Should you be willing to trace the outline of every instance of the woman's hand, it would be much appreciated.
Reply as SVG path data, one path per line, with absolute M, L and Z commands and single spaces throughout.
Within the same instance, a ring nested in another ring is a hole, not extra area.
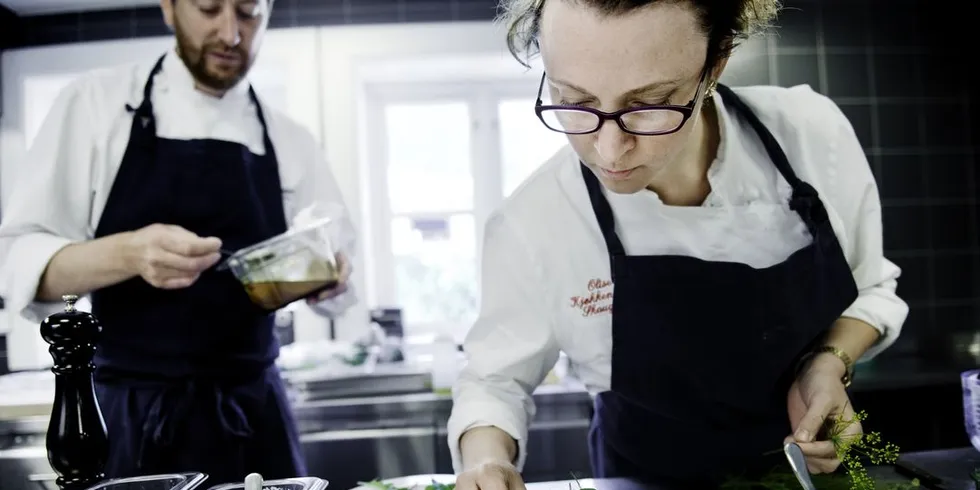
M 522 477 L 513 464 L 505 461 L 487 461 L 464 471 L 458 475 L 455 488 L 459 490 L 526 490 Z
M 316 295 L 307 298 L 307 303 L 312 305 L 338 296 L 348 290 L 347 284 L 351 271 L 350 263 L 342 253 L 336 254 L 336 262 L 339 268 L 339 278 L 338 283 L 335 287 L 322 291 Z
M 862 428 L 859 422 L 854 420 L 855 414 L 841 379 L 846 369 L 843 363 L 834 356 L 827 354 L 814 356 L 790 388 L 787 399 L 788 413 L 793 432 L 783 443 L 796 442 L 806 457 L 808 469 L 812 473 L 829 473 L 835 471 L 840 464 L 834 444 L 824 429 L 829 418 L 831 424 L 839 417 L 846 421 L 854 421 L 838 436 L 846 442 L 862 434 Z

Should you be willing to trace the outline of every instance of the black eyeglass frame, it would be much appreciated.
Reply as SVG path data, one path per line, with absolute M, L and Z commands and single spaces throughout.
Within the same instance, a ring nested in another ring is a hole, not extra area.
M 694 113 L 694 109 L 699 99 L 703 96 L 709 70 L 706 66 L 701 75 L 697 89 L 692 99 L 686 105 L 655 105 L 632 107 L 613 112 L 607 112 L 588 107 L 561 105 L 544 105 L 542 99 L 543 90 L 547 74 L 543 72 L 537 94 L 535 106 L 535 113 L 545 127 L 553 131 L 573 135 L 581 135 L 593 133 L 599 131 L 607 120 L 614 120 L 621 130 L 629 134 L 641 136 L 654 136 L 670 134 L 681 130 Z M 629 129 L 622 119 L 623 116 L 632 113 L 652 110 L 677 112 L 682 115 L 682 119 L 675 129 L 649 132 L 637 131 Z M 583 112 L 596 115 L 599 119 L 594 129 L 583 131 L 568 131 L 555 129 L 548 125 L 544 118 L 544 112 L 556 110 Z

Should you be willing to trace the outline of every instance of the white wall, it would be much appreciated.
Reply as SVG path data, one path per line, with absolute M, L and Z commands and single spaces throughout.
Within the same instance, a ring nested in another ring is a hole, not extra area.
M 508 55 L 501 30 L 490 22 L 390 25 L 271 30 L 252 75 L 257 90 L 269 102 L 281 106 L 320 138 L 357 227 L 365 231 L 366 202 L 361 139 L 367 130 L 358 116 L 366 82 L 392 79 L 437 80 L 496 77 L 520 77 L 525 70 Z M 171 38 L 158 38 L 63 45 L 7 51 L 2 56 L 4 116 L 0 120 L 0 213 L 18 174 L 31 164 L 25 160 L 25 149 L 31 128 L 39 124 L 36 117 L 26 117 L 25 107 L 50 105 L 51 92 L 67 82 L 65 77 L 99 67 L 154 59 L 171 46 Z M 355 337 L 364 325 L 368 306 L 374 306 L 368 297 L 337 323 L 340 338 Z M 308 331 L 301 337 L 317 337 L 326 332 L 322 320 L 303 306 L 297 312 L 298 328 Z M 365 285 L 367 266 L 357 267 L 354 276 L 361 296 L 370 296 L 370 285 Z M 0 332 L 16 328 L 36 332 L 36 325 L 17 323 L 6 325 L 0 318 Z M 362 239 L 358 263 L 365 264 L 365 243 Z M 33 79 L 31 93 L 25 92 L 25 83 Z

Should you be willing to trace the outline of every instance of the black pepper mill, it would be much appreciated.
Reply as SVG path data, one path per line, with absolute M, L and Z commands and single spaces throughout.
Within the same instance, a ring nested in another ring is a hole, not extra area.
M 64 311 L 50 316 L 43 321 L 40 328 L 42 338 L 50 345 L 49 352 L 53 359 L 53 370 L 56 380 L 55 397 L 46 437 L 48 462 L 59 476 L 56 483 L 61 490 L 84 490 L 103 480 L 108 451 L 106 427 L 96 395 L 93 378 L 95 345 L 102 328 L 93 315 L 75 309 L 76 295 L 63 296 L 66 306 Z

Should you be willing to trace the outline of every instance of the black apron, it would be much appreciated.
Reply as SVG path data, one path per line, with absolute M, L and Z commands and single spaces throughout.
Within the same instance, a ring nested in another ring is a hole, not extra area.
M 209 474 L 211 483 L 241 482 L 248 472 L 259 472 L 269 479 L 305 475 L 305 467 L 283 383 L 274 363 L 280 349 L 274 335 L 273 316 L 254 305 L 231 272 L 212 269 L 204 272 L 193 286 L 178 290 L 159 290 L 138 277 L 92 293 L 92 310 L 104 327 L 96 358 L 96 388 L 108 428 L 110 454 L 105 474 L 112 478 L 151 474 L 197 471 Z M 265 156 L 254 155 L 243 144 L 214 140 L 175 140 L 158 138 L 151 98 L 154 77 L 163 67 L 162 56 L 149 75 L 141 104 L 133 112 L 131 136 L 95 234 L 96 238 L 139 229 L 155 223 L 178 225 L 198 235 L 220 237 L 224 249 L 237 250 L 287 230 L 276 157 L 263 113 L 252 88 L 248 89 L 264 133 Z
M 624 477 L 679 488 L 710 488 L 732 476 L 756 476 L 786 461 L 780 450 L 785 437 L 791 434 L 787 410 L 787 393 L 793 381 L 795 364 L 807 350 L 818 344 L 831 325 L 857 297 L 857 287 L 820 198 L 814 188 L 796 176 L 780 146 L 748 106 L 727 87 L 718 85 L 724 103 L 734 108 L 755 130 L 780 174 L 793 187 L 789 207 L 800 215 L 813 238 L 812 243 L 792 254 L 786 261 L 760 270 L 741 263 L 707 261 L 685 256 L 628 256 L 616 233 L 612 209 L 602 193 L 600 183 L 589 168 L 580 166 L 590 199 L 611 257 L 611 273 L 615 285 L 613 298 L 611 390 L 597 394 L 589 445 L 595 478 Z

